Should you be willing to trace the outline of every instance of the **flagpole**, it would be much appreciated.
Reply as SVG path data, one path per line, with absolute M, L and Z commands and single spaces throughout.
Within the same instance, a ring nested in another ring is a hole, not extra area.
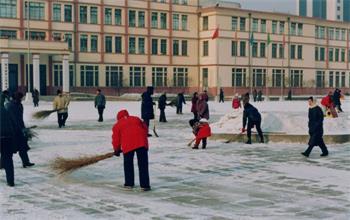
M 219 101 L 219 92 L 220 88 L 219 75 L 219 34 L 216 39 L 216 84 L 217 82 L 216 97 L 217 101 Z M 217 27 L 217 31 L 219 31 L 219 27 Z
M 237 34 L 237 30 L 236 29 L 235 36 L 236 47 L 235 50 L 236 48 L 234 59 L 234 67 L 235 71 L 234 76 L 233 82 L 234 80 L 234 96 L 236 92 L 236 79 L 237 75 L 236 66 L 236 61 L 238 53 L 238 48 L 237 50 L 238 46 Z
M 252 76 L 251 61 L 251 48 L 252 44 L 250 42 L 249 40 L 249 43 L 248 59 L 249 73 L 249 81 L 250 91 L 250 95 L 252 95 L 252 83 L 253 81 Z M 250 38 L 252 33 L 251 32 L 251 13 L 249 13 L 249 38 Z
M 268 83 L 269 75 L 269 50 L 270 40 L 270 36 L 268 32 L 267 47 L 267 66 L 266 79 L 265 83 L 266 91 L 266 101 L 270 100 L 269 99 Z

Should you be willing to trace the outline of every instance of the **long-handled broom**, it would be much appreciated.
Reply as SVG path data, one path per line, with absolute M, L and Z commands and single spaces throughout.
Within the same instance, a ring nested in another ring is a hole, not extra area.
M 157 121 L 156 114 L 157 108 L 155 108 L 154 111 L 155 113 L 153 123 L 154 121 L 153 126 L 153 132 L 155 136 L 155 137 L 159 137 L 159 136 L 156 131 L 156 119 Z
M 51 114 L 60 110 L 63 110 L 61 109 L 57 109 L 53 110 L 46 110 L 40 111 L 33 113 L 32 117 L 36 119 L 44 119 L 46 118 Z
M 75 158 L 68 159 L 61 157 L 56 158 L 51 164 L 50 167 L 54 170 L 58 172 L 60 174 L 62 174 L 75 171 L 75 170 L 89 165 L 94 164 L 102 160 L 104 160 L 110 158 L 114 156 L 114 152 L 104 154 L 95 156 L 86 156 Z

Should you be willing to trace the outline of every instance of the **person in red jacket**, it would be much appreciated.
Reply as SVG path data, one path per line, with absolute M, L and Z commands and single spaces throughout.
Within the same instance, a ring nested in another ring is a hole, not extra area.
M 321 102 L 322 106 L 323 106 L 327 109 L 333 108 L 334 106 L 332 98 L 333 94 L 331 91 L 330 91 L 327 96 L 323 97 L 325 98 L 322 98 Z
M 241 108 L 241 103 L 239 98 L 238 93 L 236 93 L 232 101 L 232 108 L 236 110 L 236 109 Z
M 140 186 L 142 191 L 147 191 L 151 190 L 149 177 L 148 160 L 148 138 L 147 140 L 148 130 L 147 125 L 142 122 L 141 119 L 135 116 L 129 116 L 128 110 L 120 110 L 117 115 L 117 123 L 113 126 L 112 133 L 112 144 L 115 152 L 115 156 L 119 157 L 122 151 L 124 158 L 124 168 L 125 182 L 124 187 L 131 190 L 134 186 L 134 170 L 133 159 L 136 151 L 137 156 L 140 182 Z
M 205 149 L 207 144 L 207 137 L 210 137 L 211 135 L 211 129 L 206 118 L 202 118 L 199 122 L 195 123 L 193 127 L 193 133 L 195 134 L 196 138 L 194 147 L 191 149 L 198 149 L 198 147 L 201 141 L 202 141 L 202 149 Z

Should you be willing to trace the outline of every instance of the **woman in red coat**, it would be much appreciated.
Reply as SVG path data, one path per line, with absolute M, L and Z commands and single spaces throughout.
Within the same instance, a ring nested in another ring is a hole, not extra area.
M 211 135 L 211 129 L 209 125 L 207 120 L 204 118 L 202 118 L 199 122 L 194 125 L 193 130 L 194 135 L 195 133 L 196 139 L 195 144 L 193 148 L 191 149 L 198 149 L 198 147 L 201 141 L 202 141 L 202 149 L 205 149 L 207 144 L 207 137 L 210 137 Z
M 130 189 L 134 187 L 134 170 L 133 159 L 136 151 L 137 156 L 139 172 L 141 190 L 146 191 L 151 190 L 149 178 L 148 159 L 148 141 L 147 137 L 148 131 L 147 125 L 142 122 L 140 118 L 133 116 L 129 116 L 127 110 L 121 110 L 117 115 L 117 123 L 113 127 L 112 143 L 114 150 L 116 156 L 120 156 L 121 151 L 124 156 L 124 168 L 125 180 L 124 187 Z

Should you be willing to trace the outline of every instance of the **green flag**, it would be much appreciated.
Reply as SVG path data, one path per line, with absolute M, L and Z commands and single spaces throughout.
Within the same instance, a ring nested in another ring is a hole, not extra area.
M 254 34 L 252 31 L 250 38 L 249 43 L 250 41 L 251 46 L 254 42 Z

